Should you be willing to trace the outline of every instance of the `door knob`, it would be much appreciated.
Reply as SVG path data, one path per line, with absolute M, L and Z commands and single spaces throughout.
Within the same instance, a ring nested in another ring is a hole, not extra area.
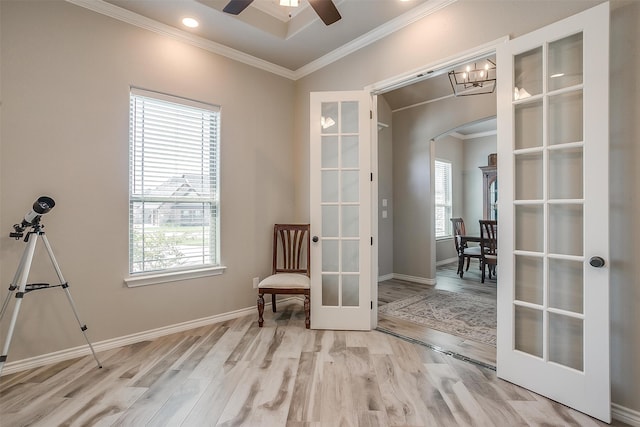
M 312 239 L 313 242 L 316 243 L 317 243 L 319 239 L 318 240 L 318 236 L 313 236 Z
M 603 267 L 605 265 L 605 261 L 602 257 L 596 256 L 590 258 L 589 263 L 592 267 L 599 268 Z

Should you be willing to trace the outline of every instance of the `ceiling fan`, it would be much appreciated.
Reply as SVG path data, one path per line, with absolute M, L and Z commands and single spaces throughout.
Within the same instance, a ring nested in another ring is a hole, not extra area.
M 322 20 L 327 26 L 341 19 L 341 16 L 332 0 L 308 0 L 308 2 Z M 251 4 L 255 0 L 230 0 L 228 4 L 223 9 L 224 12 L 235 15 L 239 14 Z

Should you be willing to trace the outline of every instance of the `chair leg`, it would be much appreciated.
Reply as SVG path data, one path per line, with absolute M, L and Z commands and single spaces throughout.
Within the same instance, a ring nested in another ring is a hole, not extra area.
M 305 321 L 305 325 L 306 329 L 310 329 L 310 296 L 305 294 L 304 301 Z
M 263 316 L 264 312 L 264 301 L 263 294 L 258 294 L 257 305 L 259 317 L 258 322 L 259 327 L 262 327 L 264 322 Z
M 485 264 L 481 262 L 481 283 L 484 283 L 485 281 L 485 274 L 486 266 Z
M 471 257 L 467 257 L 467 259 L 466 270 L 464 271 L 468 271 L 470 263 L 470 261 Z
M 276 294 L 272 294 L 272 310 L 275 314 L 276 310 Z

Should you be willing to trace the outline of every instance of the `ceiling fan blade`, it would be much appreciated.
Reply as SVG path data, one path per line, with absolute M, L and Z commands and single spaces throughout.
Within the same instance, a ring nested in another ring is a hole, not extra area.
M 308 0 L 311 6 L 326 25 L 330 25 L 335 22 L 341 19 L 341 16 L 335 5 L 332 0 Z
M 239 14 L 253 2 L 253 0 L 230 0 L 228 4 L 223 8 L 223 12 L 235 15 Z

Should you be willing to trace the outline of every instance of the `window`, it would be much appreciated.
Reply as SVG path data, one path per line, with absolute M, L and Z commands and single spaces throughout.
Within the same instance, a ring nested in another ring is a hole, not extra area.
M 219 139 L 220 109 L 216 106 L 153 92 L 132 88 L 130 94 L 130 165 L 129 198 L 129 260 L 131 274 L 152 272 L 156 273 L 218 266 L 220 261 L 219 238 Z
M 452 187 L 451 180 L 452 172 L 451 163 L 446 161 L 435 160 L 435 234 L 436 238 L 448 237 L 452 235 L 451 224 L 450 219 L 452 215 Z

